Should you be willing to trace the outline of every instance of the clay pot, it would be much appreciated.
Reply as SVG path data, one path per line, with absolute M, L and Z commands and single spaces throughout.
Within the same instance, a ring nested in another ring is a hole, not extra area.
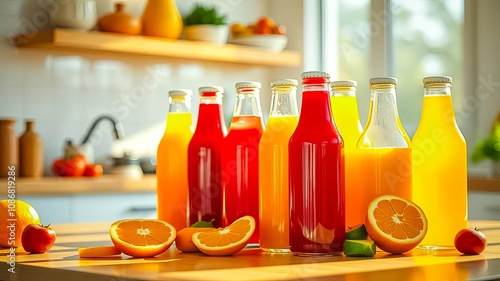
M 183 20 L 174 0 L 148 0 L 142 16 L 143 26 L 143 35 L 173 39 L 178 39 L 181 34 L 183 26 Z
M 19 155 L 20 177 L 39 177 L 43 176 L 43 142 L 41 136 L 34 130 L 35 122 L 31 120 L 26 121 L 26 129 L 19 139 Z
M 100 18 L 98 22 L 98 28 L 100 31 L 109 32 L 120 33 L 132 35 L 136 35 L 140 33 L 142 28 L 142 21 L 132 15 L 125 12 L 125 4 L 121 3 L 115 3 L 115 12 L 113 13 L 107 14 Z
M 0 177 L 14 176 L 19 174 L 17 170 L 18 159 L 18 142 L 16 134 L 14 127 L 15 123 L 15 119 L 11 118 L 5 119 L 0 119 Z

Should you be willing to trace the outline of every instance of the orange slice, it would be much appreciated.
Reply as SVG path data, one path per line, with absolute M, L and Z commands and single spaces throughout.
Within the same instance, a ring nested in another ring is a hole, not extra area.
M 208 255 L 219 256 L 232 255 L 242 250 L 246 245 L 255 230 L 256 223 L 254 218 L 250 216 L 245 216 L 240 218 L 225 228 L 220 228 L 209 231 L 194 233 L 192 237 L 193 242 L 199 250 Z
M 396 196 L 390 195 L 384 195 L 375 199 L 369 204 L 366 222 L 366 229 L 371 239 L 375 241 L 376 245 L 382 250 L 390 253 L 399 254 L 410 250 L 417 246 L 424 238 L 426 234 L 428 225 L 426 217 L 421 208 L 412 202 Z
M 78 251 L 80 257 L 83 258 L 88 258 L 105 257 L 110 256 L 117 255 L 121 254 L 121 251 L 119 250 L 114 246 L 98 246 L 94 247 L 84 248 L 79 248 Z
M 111 240 L 118 250 L 128 255 L 135 257 L 151 257 L 162 253 L 170 247 L 174 241 L 176 236 L 176 229 L 171 225 L 163 221 L 151 219 L 128 219 L 115 222 L 111 225 L 110 232 Z

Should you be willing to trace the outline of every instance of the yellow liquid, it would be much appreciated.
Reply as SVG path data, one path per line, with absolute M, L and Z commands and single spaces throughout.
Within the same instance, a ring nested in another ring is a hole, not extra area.
M 438 96 L 424 96 L 422 120 L 412 140 L 413 154 L 414 185 L 413 192 L 414 201 L 425 212 L 428 222 L 428 231 L 420 246 L 453 247 L 455 234 L 468 225 L 467 206 L 467 160 L 466 143 L 455 122 L 453 111 L 451 95 L 440 95 Z
M 355 149 L 358 141 L 363 131 L 363 129 L 360 123 L 359 115 L 358 110 L 357 101 L 355 96 L 349 96 L 335 96 L 331 97 L 331 105 L 334 122 L 344 141 L 344 148 L 347 150 Z
M 268 123 L 266 129 L 261 138 L 259 145 L 259 186 L 260 208 L 260 246 L 264 251 L 277 252 L 289 252 L 289 211 L 288 146 L 289 140 L 295 129 L 298 122 L 298 116 L 269 116 Z
M 187 152 L 189 143 L 193 134 L 192 121 L 191 113 L 168 113 L 166 130 L 158 147 L 156 172 L 157 182 L 157 209 L 158 219 L 165 221 L 173 225 L 178 231 L 187 226 L 187 207 L 188 193 Z
M 345 175 L 345 201 L 346 227 L 364 223 L 366 212 L 361 209 L 358 203 L 360 195 L 364 193 L 363 187 L 358 185 L 358 179 L 363 173 L 359 161 L 360 157 L 356 147 L 363 130 L 360 123 L 356 97 L 344 95 L 346 96 L 331 96 L 331 104 L 334 121 L 344 141 Z M 368 204 L 362 204 L 363 206 Z

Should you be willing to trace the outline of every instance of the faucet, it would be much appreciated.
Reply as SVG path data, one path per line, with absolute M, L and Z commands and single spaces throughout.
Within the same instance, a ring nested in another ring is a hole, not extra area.
M 92 124 L 91 128 L 90 129 L 85 136 L 82 141 L 81 144 L 82 145 L 89 142 L 90 137 L 98 124 L 103 120 L 109 120 L 113 125 L 113 131 L 115 139 L 119 139 L 123 137 L 124 135 L 123 129 L 123 125 L 119 122 L 116 121 L 113 117 L 106 115 L 102 115 L 97 118 Z

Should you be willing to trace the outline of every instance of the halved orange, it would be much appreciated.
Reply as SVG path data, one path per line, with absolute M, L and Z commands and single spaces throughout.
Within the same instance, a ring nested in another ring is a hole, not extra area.
M 369 204 L 366 222 L 366 229 L 371 239 L 375 241 L 376 245 L 382 250 L 391 253 L 397 254 L 406 252 L 417 246 L 424 238 L 426 234 L 428 225 L 426 217 L 421 208 L 412 202 L 396 196 L 390 195 L 383 195 L 376 198 Z
M 163 221 L 151 219 L 128 219 L 115 222 L 111 225 L 110 232 L 111 240 L 118 250 L 128 255 L 135 257 L 151 257 L 163 253 L 171 246 L 175 239 L 176 235 L 176 229 L 171 225 Z
M 235 221 L 230 225 L 224 228 L 220 228 L 209 231 L 194 233 L 192 237 L 193 242 L 199 250 L 208 255 L 219 256 L 232 255 L 242 250 L 247 244 L 255 229 L 256 224 L 255 219 L 251 216 L 244 216 Z

